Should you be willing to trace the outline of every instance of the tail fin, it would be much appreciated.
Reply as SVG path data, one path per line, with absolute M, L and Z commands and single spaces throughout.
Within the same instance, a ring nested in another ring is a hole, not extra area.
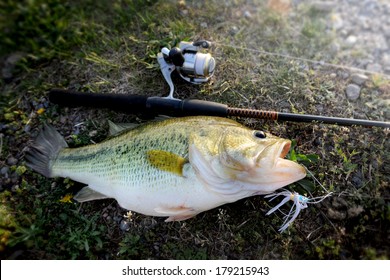
M 62 149 L 68 147 L 64 139 L 53 127 L 48 125 L 44 125 L 43 129 L 38 136 L 28 152 L 27 152 L 25 157 L 27 161 L 26 165 L 32 169 L 47 177 L 52 177 L 52 173 L 51 171 L 53 163 Z

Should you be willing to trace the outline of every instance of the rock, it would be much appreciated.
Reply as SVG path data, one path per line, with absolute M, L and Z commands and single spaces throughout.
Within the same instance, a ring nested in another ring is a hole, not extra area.
M 186 9 L 182 9 L 184 10 L 180 10 L 181 15 L 183 16 L 187 16 L 189 13 L 190 12 Z
M 363 185 L 362 174 L 359 172 L 353 176 L 351 180 L 352 184 L 357 188 L 361 188 Z
M 324 106 L 321 104 L 319 104 L 315 106 L 316 109 L 318 113 L 322 113 L 324 110 Z
M 338 76 L 343 79 L 347 79 L 349 77 L 349 73 L 347 71 L 339 70 L 337 73 Z
M 376 63 L 371 63 L 367 65 L 366 68 L 367 71 L 378 73 L 382 72 L 382 66 L 380 64 Z
M 384 53 L 382 56 L 381 60 L 382 64 L 386 67 L 390 67 L 390 54 Z
M 19 189 L 20 188 L 19 185 L 14 185 L 11 187 L 11 191 L 13 192 L 17 192 Z
M 123 219 L 120 224 L 120 229 L 123 231 L 129 231 L 131 225 L 130 224 L 127 220 Z
M 348 209 L 348 218 L 354 218 L 361 214 L 364 210 L 364 208 L 363 207 L 359 205 L 360 206 L 355 206 Z
M 230 35 L 233 36 L 237 34 L 239 30 L 240 29 L 236 26 L 232 26 L 229 31 Z
M 247 10 L 246 10 L 243 15 L 244 15 L 244 17 L 248 19 L 252 18 L 252 14 Z
M 4 178 L 8 177 L 9 167 L 7 166 L 5 166 L 1 168 L 0 173 Z
M 157 221 L 154 219 L 150 217 L 148 217 L 144 219 L 140 222 L 140 226 L 146 230 L 149 230 L 153 228 L 157 225 Z
M 98 131 L 97 130 L 93 130 L 91 131 L 90 131 L 88 135 L 90 136 L 88 137 L 95 137 L 98 133 Z
M 346 200 L 341 197 L 334 197 L 332 200 L 332 207 L 336 208 L 337 209 L 344 208 L 348 207 L 348 204 Z
M 368 77 L 366 75 L 358 73 L 355 73 L 351 75 L 351 79 L 354 84 L 359 85 L 363 85 L 368 79 Z
M 346 217 L 346 213 L 344 212 L 338 211 L 331 208 L 329 208 L 327 213 L 329 218 L 335 220 L 344 220 Z
M 356 36 L 352 35 L 351 35 L 347 37 L 346 41 L 345 41 L 348 46 L 352 46 L 355 45 L 358 40 L 358 38 Z
M 358 99 L 360 95 L 360 91 L 361 89 L 358 85 L 354 84 L 349 84 L 346 89 L 346 94 L 348 99 L 352 101 L 356 100 Z
M 312 1 L 311 7 L 315 10 L 321 12 L 330 12 L 335 8 L 336 4 L 334 1 L 314 1 L 313 3 Z
M 16 165 L 18 162 L 19 161 L 15 158 L 11 156 L 11 157 L 8 158 L 6 163 L 10 166 Z

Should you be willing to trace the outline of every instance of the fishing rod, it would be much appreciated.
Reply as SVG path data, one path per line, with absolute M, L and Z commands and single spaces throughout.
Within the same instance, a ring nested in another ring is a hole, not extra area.
M 89 93 L 84 93 L 60 89 L 52 89 L 49 93 L 49 100 L 54 103 L 65 106 L 72 107 L 76 107 L 80 106 L 106 108 L 120 111 L 131 114 L 140 113 L 148 115 L 165 115 L 178 117 L 183 116 L 203 115 L 225 117 L 241 117 L 280 121 L 305 122 L 317 122 L 329 124 L 346 125 L 357 125 L 361 126 L 390 128 L 390 122 L 375 121 L 360 119 L 333 117 L 316 115 L 298 114 L 253 109 L 230 107 L 227 105 L 215 102 L 193 99 L 189 99 L 181 100 L 174 97 L 174 86 L 171 77 L 172 71 L 177 71 L 182 78 L 190 83 L 199 84 L 207 82 L 213 74 L 215 69 L 215 59 L 208 53 L 199 52 L 201 48 L 206 49 L 210 47 L 209 41 L 198 41 L 196 42 L 180 42 L 179 47 L 175 47 L 170 50 L 167 48 L 163 48 L 157 57 L 162 73 L 170 88 L 169 96 L 165 97 L 148 97 L 143 95 L 127 94 Z
M 70 107 L 84 106 L 89 107 L 107 108 L 133 114 L 138 113 L 143 113 L 147 115 L 166 115 L 178 117 L 185 116 L 203 115 L 225 117 L 241 117 L 280 121 L 305 122 L 311 122 L 315 121 L 328 124 L 349 125 L 356 125 L 372 127 L 373 126 L 386 128 L 390 128 L 390 123 L 386 122 L 357 119 L 332 117 L 313 115 L 287 113 L 271 111 L 230 107 L 227 105 L 215 102 L 193 99 L 187 99 L 183 100 L 164 97 L 148 97 L 141 95 L 111 94 L 103 93 L 84 93 L 71 91 L 60 89 L 52 89 L 49 93 L 49 100 L 54 103 Z

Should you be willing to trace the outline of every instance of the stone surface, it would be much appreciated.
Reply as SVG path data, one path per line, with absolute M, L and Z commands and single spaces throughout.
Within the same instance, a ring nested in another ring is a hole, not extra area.
M 11 156 L 11 157 L 8 158 L 6 163 L 11 166 L 16 165 L 18 162 L 19 161 L 15 158 Z
M 335 1 L 313 1 L 312 5 L 311 3 L 312 8 L 320 12 L 331 12 L 334 8 L 335 10 L 336 5 Z
M 329 218 L 335 220 L 344 220 L 346 218 L 347 214 L 344 212 L 340 211 L 330 208 L 329 208 L 327 212 Z
M 361 214 L 364 210 L 364 208 L 363 207 L 359 205 L 360 206 L 355 206 L 348 209 L 348 218 L 354 218 Z
M 129 230 L 131 225 L 130 224 L 127 220 L 123 219 L 120 224 L 120 229 L 123 231 L 127 231 Z
M 368 79 L 368 77 L 366 75 L 358 73 L 355 73 L 351 75 L 351 80 L 354 84 L 359 85 L 363 85 Z
M 357 100 L 359 98 L 360 94 L 360 90 L 361 90 L 360 86 L 359 86 L 355 84 L 349 84 L 346 89 L 346 94 L 348 99 L 352 101 Z

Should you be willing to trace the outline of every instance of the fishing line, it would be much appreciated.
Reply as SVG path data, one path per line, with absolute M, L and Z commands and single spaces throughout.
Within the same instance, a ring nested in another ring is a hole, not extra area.
M 327 190 L 326 189 L 321 183 L 307 167 L 303 165 L 303 166 L 306 170 L 309 175 L 313 178 L 315 182 L 321 186 L 321 188 L 328 194 L 333 192 L 330 192 Z
M 326 66 L 334 68 L 343 69 L 351 71 L 357 71 L 373 75 L 380 75 L 389 79 L 390 79 L 390 75 L 389 75 L 379 72 L 367 70 L 355 67 L 347 66 L 326 62 L 321 60 L 321 61 L 305 58 L 300 57 L 296 57 L 291 55 L 284 54 L 272 52 L 256 49 L 250 48 L 231 45 L 217 42 L 211 42 L 215 45 L 236 49 L 257 53 L 270 56 L 274 56 L 295 60 L 307 62 L 313 64 L 317 64 L 322 66 Z

